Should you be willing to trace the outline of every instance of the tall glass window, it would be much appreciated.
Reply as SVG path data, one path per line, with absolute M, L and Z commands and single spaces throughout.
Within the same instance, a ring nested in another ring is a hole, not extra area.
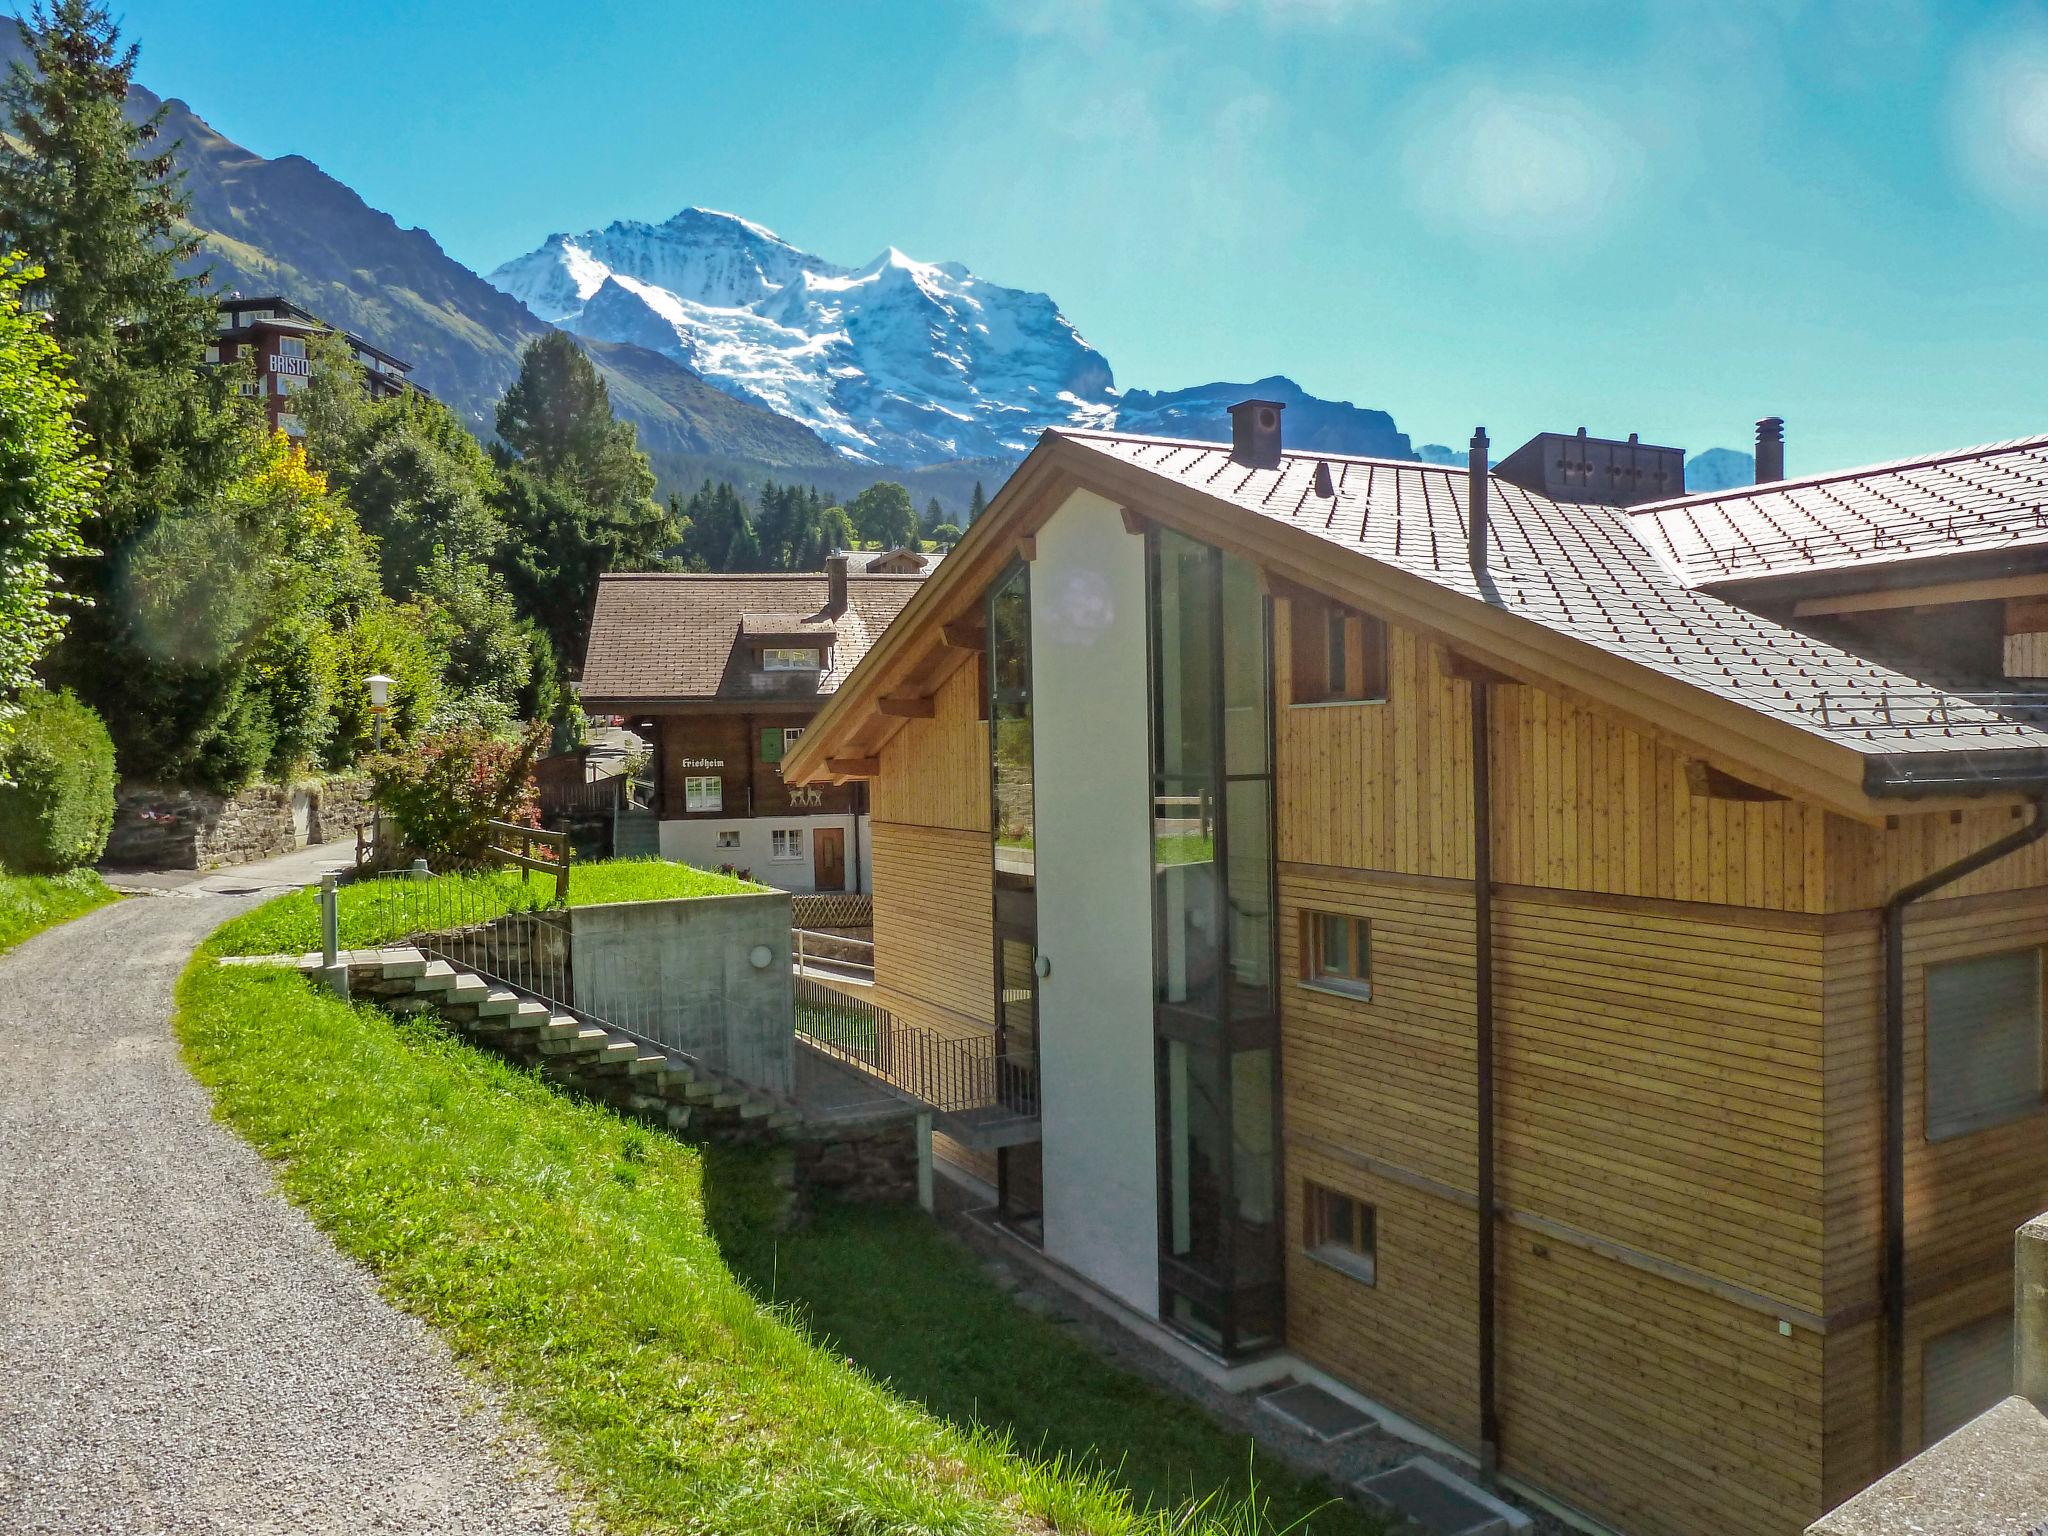
M 1276 1045 L 1269 626 L 1256 573 L 1241 561 L 1170 531 L 1149 535 L 1152 672 L 1155 1031 L 1157 1039 L 1162 1314 L 1176 1327 L 1229 1355 L 1272 1342 L 1279 1330 L 1279 1227 L 1276 1192 Z
M 1036 1114 L 1038 1105 L 1038 1015 L 1037 1000 L 1030 566 L 1018 562 L 997 581 L 988 597 L 987 638 L 995 956 L 996 1094 L 1000 1104 L 1019 1113 Z M 1042 1240 L 1041 1162 L 1036 1141 L 998 1149 L 999 1213 L 1009 1225 L 1035 1241 Z

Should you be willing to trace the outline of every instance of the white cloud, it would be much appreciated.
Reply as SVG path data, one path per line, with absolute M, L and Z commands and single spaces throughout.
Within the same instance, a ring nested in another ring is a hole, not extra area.
M 1481 237 L 1557 243 L 1594 239 L 1641 178 L 1645 150 L 1632 134 L 1582 100 L 1558 90 L 1507 88 L 1492 82 L 1468 80 L 1425 95 L 1411 111 L 1403 152 L 1403 169 L 1419 209 L 1439 223 Z
M 1985 195 L 2018 212 L 2048 216 L 2048 29 L 2037 23 L 2010 22 L 1996 27 L 1960 55 L 1951 84 L 1953 149 L 1964 175 Z

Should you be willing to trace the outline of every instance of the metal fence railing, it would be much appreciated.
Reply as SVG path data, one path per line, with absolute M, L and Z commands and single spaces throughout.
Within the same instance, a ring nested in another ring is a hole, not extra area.
M 809 967 L 871 982 L 875 974 L 873 941 L 794 927 L 791 934 L 793 964 L 800 975 Z
M 943 1114 L 995 1109 L 1025 1118 L 1038 1115 L 1038 1080 L 1035 1061 L 1022 1055 L 1000 1051 L 994 1031 L 953 1038 L 901 1022 L 877 1004 L 799 974 L 793 979 L 797 1037 L 823 1052 L 860 1067 Z

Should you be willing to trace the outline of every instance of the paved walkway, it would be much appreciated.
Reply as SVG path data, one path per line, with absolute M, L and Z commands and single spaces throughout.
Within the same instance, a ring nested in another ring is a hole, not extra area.
M 215 925 L 274 891 L 315 878 L 336 856 L 320 847 L 130 898 L 39 936 L 0 960 L 0 1026 L 8 1045 L 0 1071 L 0 1530 L 9 1533 L 568 1532 L 572 1516 L 537 1448 L 514 1435 L 427 1328 L 383 1303 L 366 1274 L 344 1258 L 278 1192 L 266 1163 L 212 1119 L 209 1098 L 183 1068 L 168 1021 L 174 983 L 193 946 Z

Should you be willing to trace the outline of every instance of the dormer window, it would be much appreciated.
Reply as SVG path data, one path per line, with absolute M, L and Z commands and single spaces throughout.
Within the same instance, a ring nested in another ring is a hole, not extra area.
M 762 667 L 764 671 L 820 671 L 820 653 L 817 649 L 805 648 L 766 647 L 762 653 Z

